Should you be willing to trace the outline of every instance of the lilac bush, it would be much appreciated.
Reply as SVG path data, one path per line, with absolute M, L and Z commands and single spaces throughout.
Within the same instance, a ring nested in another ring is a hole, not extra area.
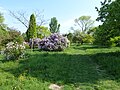
M 18 60 L 16 59 L 20 58 L 24 56 L 24 51 L 25 47 L 23 42 L 23 44 L 18 44 L 17 42 L 13 43 L 15 42 L 8 42 L 10 43 L 6 44 L 5 52 L 6 60 Z
M 68 39 L 66 38 L 68 37 L 63 37 L 63 36 L 57 33 L 55 33 L 53 34 L 48 37 L 43 38 L 39 43 L 39 44 L 38 48 L 42 50 L 51 51 L 61 51 L 68 47 L 70 43 Z
M 32 41 L 34 45 L 36 47 L 38 47 L 39 43 L 41 40 L 40 38 L 36 38 L 34 39 L 30 39 L 29 43 L 30 49 L 32 46 Z

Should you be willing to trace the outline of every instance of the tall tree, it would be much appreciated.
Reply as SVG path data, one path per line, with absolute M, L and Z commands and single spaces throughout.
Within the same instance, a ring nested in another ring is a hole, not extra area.
M 4 23 L 4 17 L 2 13 L 0 13 L 0 45 L 4 46 L 2 45 L 3 43 L 2 42 L 6 39 L 10 38 L 9 37 L 9 34 L 7 30 L 6 29 L 7 27 Z
M 43 39 L 41 38 L 48 37 L 51 33 L 49 29 L 48 31 L 48 27 L 41 26 L 37 26 L 37 37 Z
M 96 8 L 98 12 L 98 16 L 97 20 L 103 22 L 103 24 L 99 26 L 99 28 L 100 29 L 96 30 L 96 36 L 95 34 L 96 38 L 96 41 L 100 44 L 105 45 L 109 45 L 110 38 L 113 38 L 117 36 L 120 36 L 120 9 L 119 11 L 120 7 L 120 0 L 116 0 L 112 2 L 111 0 L 104 0 L 104 2 L 101 2 L 101 7 L 99 10 L 96 6 Z
M 29 21 L 27 17 L 28 17 L 27 12 L 25 11 L 15 11 L 17 12 L 11 11 L 9 10 L 10 15 L 18 21 L 27 28 L 29 27 Z M 34 12 L 36 19 L 37 25 L 41 26 L 47 23 L 48 20 L 45 20 L 44 17 L 43 13 L 42 15 L 43 11 L 42 12 L 38 10 L 35 10 Z
M 78 18 L 77 18 L 73 21 L 75 21 L 75 26 L 79 26 L 79 28 L 84 34 L 86 32 L 93 26 L 94 22 L 95 21 L 91 20 L 91 16 L 82 16 Z
M 26 33 L 28 40 L 32 39 L 37 37 L 36 24 L 36 19 L 33 13 L 30 17 L 29 26 Z
M 57 17 L 53 17 L 52 19 L 51 17 L 51 21 L 49 25 L 50 27 L 50 31 L 51 33 L 55 33 L 59 32 L 60 27 L 60 23 L 59 25 L 58 22 L 56 18 Z

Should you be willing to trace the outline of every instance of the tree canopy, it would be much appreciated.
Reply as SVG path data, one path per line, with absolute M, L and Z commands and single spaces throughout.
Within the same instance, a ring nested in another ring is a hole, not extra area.
M 0 13 L 0 23 L 3 23 L 4 21 L 4 17 L 2 13 Z
M 59 32 L 60 24 L 58 24 L 58 22 L 56 18 L 57 17 L 53 17 L 52 19 L 51 17 L 51 21 L 49 25 L 50 27 L 50 31 L 51 33 L 55 33 Z
M 91 20 L 91 16 L 82 16 L 78 18 L 77 18 L 73 21 L 75 21 L 75 26 L 79 26 L 79 30 L 82 30 L 80 31 L 85 33 L 87 31 L 93 26 L 94 22 L 95 21 Z
M 28 40 L 29 42 L 30 38 L 33 39 L 31 38 L 36 38 L 37 37 L 36 24 L 36 19 L 33 13 L 30 17 L 29 25 L 28 29 L 26 33 Z
M 120 9 L 119 11 L 120 7 L 120 0 L 113 1 L 113 2 L 110 0 L 104 0 L 104 2 L 101 2 L 101 7 L 100 9 L 96 8 L 98 12 L 98 16 L 97 20 L 103 22 L 103 24 L 99 26 L 99 28 L 96 32 L 96 39 L 97 43 L 101 44 L 102 45 L 109 45 L 110 39 L 116 37 L 116 36 L 120 36 Z

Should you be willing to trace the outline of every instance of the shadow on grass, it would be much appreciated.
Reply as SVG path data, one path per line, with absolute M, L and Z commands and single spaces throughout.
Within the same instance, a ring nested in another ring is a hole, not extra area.
M 87 44 L 89 45 L 86 44 L 84 45 L 78 45 L 80 46 L 76 45 L 76 47 L 74 44 L 73 48 L 78 50 L 82 50 L 93 49 L 99 49 L 106 48 L 110 48 L 108 47 L 95 45 L 90 44 L 92 45 Z
M 31 76 L 37 78 L 38 80 L 47 81 L 54 83 L 61 84 L 68 84 L 85 83 L 93 83 L 100 78 L 96 70 L 96 68 L 90 60 L 88 56 L 78 55 L 70 55 L 62 53 L 56 53 L 58 54 L 53 53 L 49 53 L 45 52 L 45 53 L 40 54 L 35 54 L 30 58 L 26 60 L 20 61 L 18 68 L 10 69 L 12 70 L 6 70 L 9 72 L 13 74 L 17 77 L 22 74 L 25 74 L 27 76 Z
M 7 70 L 7 71 L 15 75 L 13 76 L 19 77 L 19 75 L 22 75 L 34 77 L 41 81 L 47 81 L 52 83 L 63 84 L 73 84 L 75 85 L 81 83 L 96 83 L 98 80 L 103 79 L 108 79 L 106 78 L 100 74 L 98 73 L 102 73 L 98 71 L 96 66 L 97 66 L 93 61 L 94 61 L 99 64 L 104 66 L 105 65 L 108 63 L 110 58 L 113 56 L 111 55 L 115 55 L 117 54 L 116 53 L 120 55 L 120 52 L 108 53 L 104 53 L 92 55 L 81 55 L 79 54 L 75 55 L 71 54 L 73 55 L 62 53 L 56 53 L 43 52 L 45 53 L 40 53 L 32 55 L 31 56 L 31 57 L 25 60 L 23 60 L 19 62 L 19 66 L 16 68 Z M 108 60 L 106 63 L 106 64 L 103 64 L 106 59 Z M 2 70 L 6 71 L 5 69 Z M 104 59 L 102 58 L 103 56 L 104 58 Z M 94 60 L 92 61 L 93 58 Z M 120 58 L 119 61 L 120 63 Z M 111 64 L 112 67 L 112 62 Z M 104 68 L 106 69 L 105 66 Z M 118 56 L 114 56 L 116 57 Z M 112 59 L 110 60 L 112 61 Z M 100 62 L 101 60 L 101 64 Z M 108 64 L 107 66 L 109 66 Z M 119 65 L 120 67 L 120 64 Z
M 117 52 L 102 53 L 98 53 L 94 55 L 91 55 L 91 59 L 100 66 L 100 69 L 102 69 L 106 70 L 107 74 L 111 75 L 114 80 L 120 81 L 120 51 L 115 51 Z

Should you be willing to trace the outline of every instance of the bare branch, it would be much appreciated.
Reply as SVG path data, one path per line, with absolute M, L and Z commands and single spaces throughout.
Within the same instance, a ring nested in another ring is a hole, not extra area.
M 24 14 L 17 13 L 16 15 L 15 13 L 9 10 L 9 12 L 11 16 L 18 20 L 18 21 L 21 22 L 25 27 L 28 28 L 28 25 L 26 25 L 25 21 L 21 18 L 24 17 L 24 19 L 26 20 L 24 16 Z M 19 14 L 17 15 L 17 14 Z M 18 16 L 19 15 L 19 16 Z
M 10 15 L 22 24 L 27 28 L 30 26 L 28 26 L 29 24 L 29 19 L 27 18 L 28 16 L 26 13 L 26 11 L 20 11 L 14 12 L 9 10 Z M 44 19 L 44 15 L 42 14 L 44 10 L 42 11 L 37 10 L 35 11 L 34 12 L 36 18 L 36 22 L 38 26 L 41 26 L 47 24 L 47 21 L 49 21 Z M 30 15 L 29 14 L 29 16 L 30 16 Z
M 44 11 L 45 10 L 39 11 L 40 10 L 35 10 L 34 12 L 37 20 L 37 24 L 40 26 L 47 24 L 47 21 L 49 21 L 44 19 L 44 15 L 42 14 Z
M 77 19 L 75 19 L 75 25 L 76 23 L 78 27 L 79 26 L 82 32 L 84 32 L 84 33 L 91 28 L 94 23 L 94 21 L 90 19 L 92 17 L 88 16 L 82 16 Z

